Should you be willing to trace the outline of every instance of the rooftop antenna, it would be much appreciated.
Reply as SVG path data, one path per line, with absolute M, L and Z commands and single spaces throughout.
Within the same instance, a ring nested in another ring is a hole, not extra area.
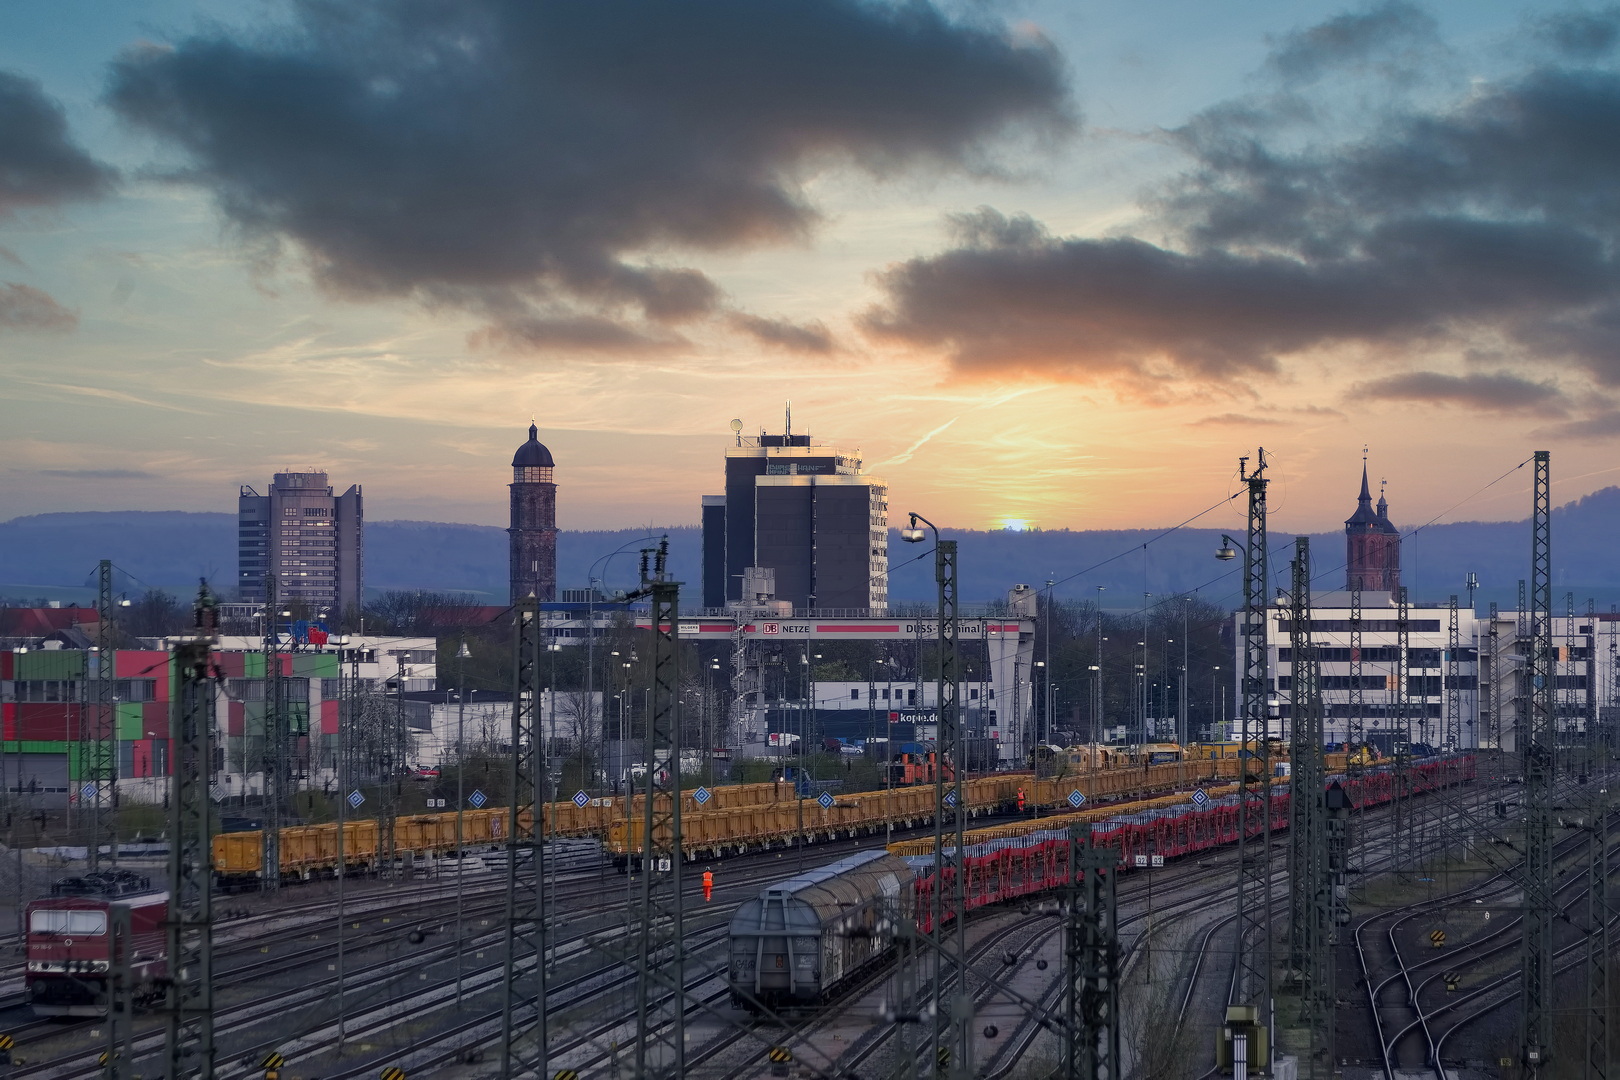
M 791 435 L 791 402 L 790 400 L 785 403 L 785 433 L 790 439 Z
M 741 431 L 743 428 L 743 422 L 739 419 L 733 419 L 730 423 L 730 427 L 733 432 L 736 439 L 737 446 L 741 447 Z

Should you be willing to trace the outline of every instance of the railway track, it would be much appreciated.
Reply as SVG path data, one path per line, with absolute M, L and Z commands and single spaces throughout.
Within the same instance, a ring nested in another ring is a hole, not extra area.
M 1462 906 L 1464 911 L 1482 906 L 1487 921 L 1491 908 L 1514 910 L 1520 891 L 1504 871 L 1462 892 L 1370 916 L 1355 930 L 1355 946 L 1368 992 L 1369 1014 L 1379 1056 L 1375 1065 L 1391 1078 L 1396 1071 L 1430 1071 L 1443 1080 L 1448 1066 L 1442 1048 L 1453 1035 L 1508 1002 L 1493 993 L 1506 984 L 1516 985 L 1521 914 L 1499 919 L 1439 952 L 1423 949 L 1410 924 L 1424 916 Z M 1585 868 L 1581 862 L 1587 838 L 1579 836 L 1563 840 L 1555 851 L 1557 882 L 1553 897 L 1570 896 L 1559 905 L 1560 957 L 1584 945 L 1578 922 L 1571 914 L 1585 902 Z M 1482 977 L 1485 982 L 1459 997 L 1456 990 L 1465 978 L 1477 984 Z M 1614 815 L 1605 824 L 1605 839 L 1614 833 Z M 1414 951 L 1424 958 L 1412 960 Z
M 1191 935 L 1198 942 L 1169 996 L 1176 1003 L 1173 1011 L 1174 1031 L 1164 1034 L 1165 1041 L 1177 1040 L 1192 1021 L 1200 988 L 1212 979 L 1219 980 L 1218 1002 L 1221 1008 L 1231 1001 L 1235 992 L 1237 943 L 1233 940 L 1235 916 L 1227 915 L 1204 920 Z M 1390 807 L 1380 807 L 1360 820 L 1376 819 L 1378 828 L 1364 836 L 1361 846 L 1364 853 L 1362 868 L 1368 878 L 1389 871 L 1393 854 L 1385 844 L 1392 826 Z M 1028 1019 L 1014 1030 L 996 1056 L 986 1060 L 986 1077 L 1006 1077 L 1047 1027 Z M 1287 911 L 1285 867 L 1274 848 L 1274 917 Z M 1156 920 L 1169 913 L 1174 920 L 1155 925 L 1154 932 L 1161 934 L 1198 917 L 1199 911 L 1169 911 L 1155 907 Z M 1039 999 L 1040 1011 L 1050 1014 L 1061 1000 L 1062 980 L 1054 975 Z M 1122 948 L 1121 967 L 1124 972 L 1144 954 L 1137 948 L 1147 941 L 1144 929 Z M 1125 914 L 1127 903 L 1138 898 L 1120 891 L 1121 929 L 1143 923 L 1142 913 Z M 1221 1017 L 1212 1016 L 1190 1030 L 1213 1029 Z M 1231 870 L 1223 865 L 1214 875 L 1220 880 L 1228 878 Z M 1471 801 L 1481 803 L 1488 797 L 1482 788 Z M 1281 848 L 1287 841 L 1279 835 L 1271 843 Z
M 227 973 L 233 984 L 263 990 L 269 977 L 306 975 L 295 989 L 277 996 L 274 1009 L 255 1008 L 251 1002 L 223 1007 L 216 1012 L 219 1062 L 248 1066 L 265 1047 L 276 1048 L 301 1068 L 331 1056 L 337 1033 L 331 1015 L 332 974 L 321 970 L 333 956 L 329 942 L 253 965 L 252 972 Z M 422 1026 L 422 1011 L 442 1014 L 454 1008 L 456 976 L 447 966 L 456 944 L 447 942 L 415 951 L 407 960 L 356 966 L 345 978 L 345 997 L 353 999 L 345 1046 L 378 1043 L 375 1054 L 359 1056 L 386 1065 L 414 1055 L 399 1050 L 389 1030 Z M 367 944 L 347 943 L 346 953 L 393 948 L 416 928 L 446 926 L 456 899 L 439 884 L 378 897 L 365 905 L 372 920 L 393 919 L 387 929 L 375 929 Z M 702 904 L 700 886 L 693 880 L 685 891 L 689 910 L 704 919 L 727 915 L 744 899 L 755 895 L 761 882 L 780 876 L 783 863 L 796 861 L 793 852 L 770 851 L 726 860 L 722 876 L 730 883 L 716 892 L 720 903 Z M 559 878 L 560 925 L 572 925 L 582 917 L 609 915 L 625 908 L 621 893 L 635 878 L 583 870 Z M 602 928 L 593 926 L 554 942 L 554 963 L 577 957 L 592 967 L 578 976 L 577 986 L 595 988 L 568 1007 L 585 1005 L 624 986 L 633 976 L 619 964 L 601 964 L 595 949 L 586 947 L 586 938 Z M 19 1038 L 19 1053 L 25 1063 L 13 1076 L 86 1076 L 96 1071 L 96 1052 L 53 1054 L 43 1060 L 31 1060 L 38 1051 Z M 499 1008 L 456 1020 L 434 1038 L 449 1035 L 455 1050 L 431 1055 L 436 1064 L 445 1064 L 490 1037 L 489 1023 L 500 1018 Z M 281 938 L 298 942 L 314 928 L 329 927 L 334 916 L 327 900 L 243 917 L 261 926 L 319 909 L 325 917 L 317 923 L 302 919 L 284 930 Z M 497 924 L 504 911 L 504 874 L 491 874 L 479 888 L 479 900 L 463 896 L 463 915 L 469 920 Z M 493 961 L 465 964 L 459 973 L 468 1009 L 500 982 L 501 964 Z M 882 836 L 815 844 L 804 858 L 819 863 L 825 851 L 878 845 L 886 840 Z M 462 951 L 482 959 L 482 950 L 498 953 L 504 939 L 497 930 L 463 939 Z M 136 1044 L 137 1059 L 150 1055 L 162 1040 L 141 1033 Z M 724 923 L 688 928 L 689 946 L 695 933 L 724 933 Z M 375 1072 L 374 1063 L 355 1066 L 355 1075 Z M 411 907 L 408 918 L 397 915 L 402 901 Z M 322 1068 L 323 1078 L 341 1074 Z

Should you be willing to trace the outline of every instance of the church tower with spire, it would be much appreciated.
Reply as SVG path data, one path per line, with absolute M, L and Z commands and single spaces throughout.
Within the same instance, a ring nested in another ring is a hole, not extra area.
M 1366 461 L 1364 456 L 1362 482 L 1356 511 L 1345 523 L 1346 542 L 1347 590 L 1396 592 L 1400 586 L 1400 533 L 1388 517 L 1388 505 L 1382 490 L 1375 511 L 1370 494 Z
M 556 599 L 556 486 L 553 475 L 554 463 L 551 453 L 537 438 L 537 426 L 531 422 L 528 441 L 519 447 L 512 461 L 513 481 L 510 485 L 509 571 L 510 601 L 514 604 L 531 594 L 544 603 Z

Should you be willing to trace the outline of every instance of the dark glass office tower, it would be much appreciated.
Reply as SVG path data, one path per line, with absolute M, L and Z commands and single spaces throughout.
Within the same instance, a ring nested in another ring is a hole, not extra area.
M 776 599 L 789 601 L 796 610 L 823 609 L 881 612 L 887 608 L 887 487 L 880 478 L 864 473 L 858 453 L 813 443 L 809 435 L 740 436 L 725 453 L 725 495 L 703 497 L 705 606 L 716 607 L 740 599 L 744 569 L 755 566 L 775 570 Z

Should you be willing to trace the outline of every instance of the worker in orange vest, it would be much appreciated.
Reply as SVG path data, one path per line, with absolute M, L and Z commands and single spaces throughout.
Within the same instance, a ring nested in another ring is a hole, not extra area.
M 711 900 L 714 880 L 714 876 L 712 870 L 704 870 L 702 877 L 702 882 L 704 898 L 706 902 Z
M 1017 808 L 1021 813 L 1025 808 L 1025 795 L 1024 791 L 1021 787 L 1017 789 Z

